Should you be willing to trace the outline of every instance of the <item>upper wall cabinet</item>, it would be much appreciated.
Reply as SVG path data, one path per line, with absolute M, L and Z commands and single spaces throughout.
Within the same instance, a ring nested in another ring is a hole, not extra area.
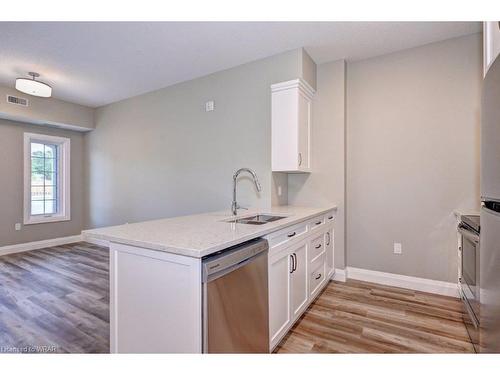
M 310 172 L 311 166 L 311 130 L 312 98 L 315 91 L 308 83 L 301 79 L 298 79 L 271 85 L 272 95 L 272 172 Z
M 491 64 L 496 58 L 500 53 L 500 22 L 494 21 L 496 22 L 483 22 L 483 52 L 484 56 L 483 60 L 484 68 L 484 76 L 485 76 Z

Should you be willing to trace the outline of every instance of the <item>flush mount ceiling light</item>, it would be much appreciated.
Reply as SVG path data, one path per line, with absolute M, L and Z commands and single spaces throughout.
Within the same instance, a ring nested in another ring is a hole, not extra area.
M 36 80 L 36 78 L 40 76 L 38 73 L 32 72 L 27 73 L 32 77 L 31 79 L 27 78 L 17 78 L 15 86 L 17 90 L 30 95 L 41 97 L 51 97 L 52 88 L 47 84 Z

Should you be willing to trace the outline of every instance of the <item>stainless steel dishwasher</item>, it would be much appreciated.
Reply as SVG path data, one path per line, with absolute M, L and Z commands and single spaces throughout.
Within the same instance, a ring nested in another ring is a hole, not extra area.
M 203 303 L 203 353 L 269 353 L 269 320 L 268 297 L 268 244 L 266 240 L 256 239 L 220 252 L 203 259 L 202 263 Z

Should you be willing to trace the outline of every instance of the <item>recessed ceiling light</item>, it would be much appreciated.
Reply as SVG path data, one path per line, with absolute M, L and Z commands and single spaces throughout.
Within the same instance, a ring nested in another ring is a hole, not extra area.
M 41 97 L 51 97 L 52 88 L 47 84 L 36 80 L 36 78 L 40 76 L 38 73 L 32 72 L 27 73 L 32 77 L 31 79 L 27 78 L 17 78 L 15 86 L 17 90 L 30 95 Z

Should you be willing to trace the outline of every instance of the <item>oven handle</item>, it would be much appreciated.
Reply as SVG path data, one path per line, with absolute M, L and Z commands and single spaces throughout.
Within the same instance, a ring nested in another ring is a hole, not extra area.
M 458 229 L 459 233 L 463 235 L 463 236 L 477 245 L 479 244 L 479 236 L 475 233 L 473 232 L 464 225 L 461 222 L 458 227 Z

